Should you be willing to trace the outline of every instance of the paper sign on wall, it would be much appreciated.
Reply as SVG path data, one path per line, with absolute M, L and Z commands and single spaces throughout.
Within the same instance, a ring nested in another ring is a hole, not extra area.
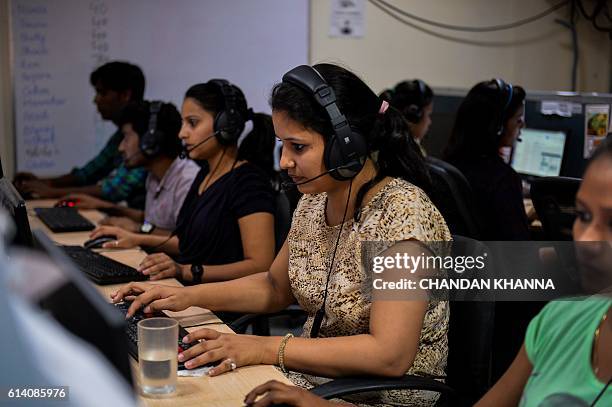
M 365 0 L 332 0 L 330 27 L 329 35 L 332 37 L 363 37 L 364 33 L 365 5 Z
M 585 128 L 584 151 L 584 159 L 589 158 L 600 143 L 607 135 L 609 130 L 610 116 L 610 105 L 603 104 L 593 105 L 585 105 Z

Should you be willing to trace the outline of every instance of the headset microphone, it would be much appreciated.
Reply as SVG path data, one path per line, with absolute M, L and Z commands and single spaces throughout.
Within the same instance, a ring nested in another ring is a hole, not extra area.
M 188 157 L 189 153 L 201 145 L 205 143 L 211 139 L 212 138 L 216 136 L 217 132 L 215 132 L 210 136 L 190 148 L 187 148 L 187 147 L 183 145 L 183 149 L 182 150 L 179 154 L 179 159 L 184 159 Z
M 287 190 L 291 188 L 309 183 L 326 175 L 335 172 L 339 170 L 350 166 L 354 164 L 351 163 L 350 164 L 338 166 L 322 173 L 312 178 L 299 182 L 286 181 L 281 183 L 281 189 L 283 190 Z

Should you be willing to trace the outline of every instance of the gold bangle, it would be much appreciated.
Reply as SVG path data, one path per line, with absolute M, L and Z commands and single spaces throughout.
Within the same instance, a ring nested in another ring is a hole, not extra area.
M 289 339 L 294 337 L 295 336 L 291 333 L 287 333 L 281 340 L 279 347 L 278 354 L 278 363 L 280 368 L 283 373 L 287 374 L 288 372 L 285 367 L 284 362 L 284 354 L 286 346 L 287 343 Z

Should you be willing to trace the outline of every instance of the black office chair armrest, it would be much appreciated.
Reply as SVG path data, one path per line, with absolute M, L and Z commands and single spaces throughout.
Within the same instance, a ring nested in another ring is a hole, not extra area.
M 244 333 L 247 327 L 251 324 L 259 317 L 266 314 L 246 314 L 229 323 L 229 326 L 234 332 L 239 333 Z
M 265 319 L 278 316 L 298 316 L 306 313 L 297 304 L 293 304 L 278 312 L 265 314 L 246 314 L 238 318 L 230 323 L 229 325 L 232 330 L 237 333 L 244 333 L 249 325 L 256 323 L 258 320 Z
M 442 382 L 429 378 L 410 375 L 406 375 L 399 378 L 357 377 L 340 378 L 313 388 L 310 391 L 315 394 L 326 399 L 330 399 L 358 393 L 387 390 L 400 390 L 404 389 L 415 390 L 426 390 L 441 393 L 448 393 L 453 392 L 453 389 Z

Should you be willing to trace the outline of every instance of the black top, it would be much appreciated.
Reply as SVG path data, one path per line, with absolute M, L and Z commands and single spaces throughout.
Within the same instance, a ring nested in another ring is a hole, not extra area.
M 523 203 L 521 178 L 511 166 L 507 164 L 499 156 L 483 157 L 452 163 L 460 169 L 468 180 L 474 193 L 474 199 L 483 229 L 483 240 L 504 241 L 530 240 L 530 235 L 528 227 L 528 221 Z
M 219 265 L 240 261 L 244 259 L 238 219 L 254 213 L 265 212 L 275 214 L 275 196 L 269 180 L 265 173 L 253 164 L 245 163 L 222 176 L 207 188 L 202 195 L 197 194 L 199 187 L 208 172 L 207 165 L 201 169 L 195 179 L 185 199 L 177 220 L 177 235 L 179 239 L 179 255 L 176 260 L 183 264 Z

